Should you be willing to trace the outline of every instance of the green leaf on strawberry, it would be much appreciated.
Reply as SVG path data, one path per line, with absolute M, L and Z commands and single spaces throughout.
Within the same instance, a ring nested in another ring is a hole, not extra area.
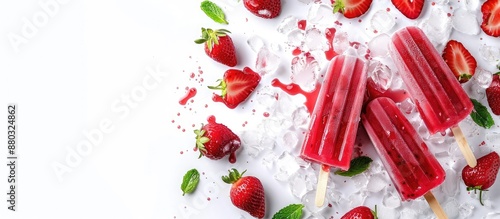
M 370 164 L 373 160 L 369 157 L 365 156 L 360 156 L 358 157 L 353 159 L 350 163 L 350 167 L 347 171 L 339 170 L 334 173 L 337 175 L 345 176 L 347 177 L 351 177 L 361 173 L 368 169 Z
M 193 193 L 197 186 L 199 182 L 200 175 L 198 171 L 195 169 L 191 169 L 184 175 L 182 184 L 181 185 L 181 189 L 183 192 L 183 196 L 187 193 Z
M 201 130 L 194 130 L 194 132 L 196 135 L 196 146 L 197 148 L 200 152 L 199 158 L 200 158 L 204 155 L 203 154 L 202 152 L 206 152 L 206 150 L 204 144 L 211 140 L 210 139 L 204 136 L 206 132 L 207 131 L 203 130 L 199 129 Z
M 201 3 L 200 8 L 207 16 L 216 22 L 222 24 L 228 24 L 228 23 L 225 18 L 225 15 L 221 8 L 213 2 L 206 0 L 202 2 Z
M 302 215 L 302 210 L 304 207 L 304 205 L 300 204 L 291 204 L 283 208 L 273 215 L 272 219 L 300 219 Z
M 471 99 L 472 102 L 474 106 L 474 110 L 472 111 L 470 115 L 474 122 L 480 126 L 486 128 L 486 129 L 490 128 L 494 125 L 494 121 L 491 115 L 488 111 L 487 108 L 478 101 L 474 99 Z

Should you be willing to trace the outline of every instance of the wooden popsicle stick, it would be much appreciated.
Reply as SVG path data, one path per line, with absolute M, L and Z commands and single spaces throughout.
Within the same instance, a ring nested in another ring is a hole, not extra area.
M 451 129 L 454 135 L 460 150 L 465 158 L 467 163 L 470 167 L 474 167 L 477 165 L 477 161 L 462 131 L 458 125 L 455 126 L 451 128 Z
M 439 219 L 448 219 L 447 215 L 444 211 L 439 203 L 434 196 L 431 191 L 428 191 L 424 196 L 429 205 L 437 217 Z
M 323 206 L 326 194 L 326 191 L 329 173 L 330 167 L 325 165 L 322 165 L 319 173 L 317 187 L 315 201 L 316 206 L 319 207 Z

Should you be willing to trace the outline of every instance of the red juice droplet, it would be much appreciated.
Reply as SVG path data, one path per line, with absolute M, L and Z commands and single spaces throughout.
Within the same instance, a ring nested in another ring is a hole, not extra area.
M 301 54 L 302 52 L 300 48 L 298 47 L 296 48 L 292 51 L 292 55 L 297 56 Z
M 190 76 L 190 78 L 194 78 L 195 77 L 195 73 L 191 73 Z
M 284 91 L 285 92 L 291 95 L 295 95 L 299 94 L 303 95 L 306 99 L 305 103 L 304 104 L 310 113 L 312 113 L 317 98 L 320 90 L 321 85 L 318 82 L 315 87 L 312 91 L 308 92 L 304 91 L 299 85 L 293 83 L 286 85 L 279 81 L 279 79 L 273 79 L 271 83 L 272 86 L 277 87 Z
M 236 161 L 236 155 L 234 152 L 230 154 L 229 157 L 229 162 L 231 163 L 235 163 Z
M 298 28 L 302 30 L 305 30 L 307 23 L 307 21 L 305 20 L 302 20 L 298 21 Z
M 207 119 L 207 122 L 210 123 L 216 123 L 216 117 L 214 115 L 210 115 Z
M 263 115 L 265 117 L 269 117 L 270 115 L 268 112 L 264 112 Z

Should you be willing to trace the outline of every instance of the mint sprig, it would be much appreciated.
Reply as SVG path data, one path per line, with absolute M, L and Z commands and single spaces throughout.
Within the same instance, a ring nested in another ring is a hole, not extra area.
M 299 204 L 291 204 L 283 208 L 273 215 L 272 219 L 300 219 L 302 215 L 302 210 L 304 206 L 305 205 Z
M 358 157 L 353 159 L 350 163 L 350 167 L 347 171 L 339 170 L 335 172 L 336 175 L 347 176 L 345 177 L 350 177 L 354 176 L 363 172 L 368 168 L 370 164 L 373 160 L 369 157 L 365 156 L 360 156 Z
M 182 184 L 181 185 L 181 189 L 183 192 L 183 196 L 187 193 L 193 193 L 196 188 L 199 182 L 200 175 L 198 171 L 195 169 L 191 169 L 184 175 Z
M 202 2 L 201 3 L 200 8 L 207 16 L 216 22 L 222 24 L 228 24 L 228 23 L 225 18 L 225 15 L 221 8 L 213 2 L 206 0 Z
M 494 121 L 491 115 L 488 111 L 487 108 L 478 101 L 474 99 L 471 99 L 472 102 L 474 106 L 474 110 L 472 111 L 470 115 L 474 122 L 480 126 L 485 128 L 487 129 L 491 128 L 494 124 Z

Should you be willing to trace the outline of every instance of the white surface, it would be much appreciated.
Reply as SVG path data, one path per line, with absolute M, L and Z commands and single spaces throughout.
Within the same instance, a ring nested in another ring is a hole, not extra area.
M 199 10 L 199 1 L 166 1 L 154 0 L 132 1 L 68 1 L 43 0 L 38 1 L 3 1 L 0 5 L 1 64 L 0 93 L 2 109 L 9 103 L 18 103 L 19 180 L 16 213 L 7 211 L 5 205 L 1 205 L 0 218 L 219 218 L 222 211 L 225 218 L 249 218 L 248 214 L 232 206 L 228 197 L 229 187 L 219 179 L 229 168 L 247 169 L 247 174 L 260 178 L 266 190 L 267 218 L 286 205 L 301 202 L 290 193 L 289 184 L 274 179 L 275 170 L 269 170 L 261 164 L 262 157 L 250 158 L 245 150 L 239 151 L 237 164 L 231 165 L 225 159 L 214 161 L 205 158 L 197 159 L 197 152 L 193 152 L 194 143 L 193 124 L 197 128 L 210 115 L 216 115 L 217 121 L 229 125 L 237 135 L 254 128 L 264 119 L 265 106 L 249 101 L 233 111 L 210 100 L 212 92 L 207 89 L 227 68 L 207 58 L 201 46 L 192 41 L 200 37 L 200 27 L 228 28 L 238 51 L 239 67 L 254 66 L 256 55 L 245 42 L 253 35 L 264 37 L 267 43 L 283 43 L 283 37 L 275 30 L 282 19 L 292 14 L 305 20 L 309 6 L 295 0 L 283 0 L 282 14 L 274 20 L 264 20 L 256 17 L 245 10 L 242 4 L 232 0 L 216 1 L 223 7 L 230 25 L 226 27 L 213 22 Z M 452 216 L 460 205 L 462 211 L 469 206 L 473 206 L 472 218 L 482 218 L 489 212 L 499 212 L 499 182 L 490 189 L 491 207 L 480 207 L 476 198 L 468 196 L 458 173 L 456 179 L 460 193 L 455 202 L 446 203 L 447 211 Z M 350 21 L 340 18 L 344 30 L 364 33 L 371 16 L 380 9 L 390 8 L 391 14 L 397 17 L 396 26 L 392 30 L 424 20 L 431 6 L 428 0 L 425 5 L 425 11 L 417 21 L 408 21 L 388 2 L 375 1 L 367 15 Z M 480 67 L 493 71 L 494 66 L 480 59 L 478 43 L 500 46 L 498 40 L 484 35 L 470 36 L 452 31 L 452 38 L 461 40 L 476 58 Z M 203 173 L 199 187 L 193 195 L 181 196 L 180 186 L 183 174 L 193 167 Z M 291 52 L 282 50 L 280 67 L 274 75 L 264 77 L 260 86 L 268 86 L 271 79 L 277 77 L 288 83 Z M 87 136 L 95 138 L 90 151 L 79 160 L 66 161 L 67 157 L 88 141 Z M 187 106 L 177 104 L 185 92 L 184 87 L 195 87 L 199 92 Z M 365 204 L 382 206 L 382 193 L 371 193 Z M 351 34 L 351 41 L 367 42 L 373 36 L 369 34 Z M 5 165 L 0 171 L 0 192 L 7 189 Z M 57 163 L 68 166 L 71 171 L 58 176 L 53 168 Z M 324 216 L 338 218 L 349 209 L 330 210 Z M 484 138 L 484 132 L 469 141 L 475 149 Z M 9 39 L 13 34 L 26 38 L 16 47 Z M 387 214 L 405 212 L 407 207 L 395 209 L 382 209 Z M 450 161 L 439 159 L 447 164 L 462 165 L 464 160 Z M 489 144 L 485 150 L 475 150 L 478 157 L 493 148 Z M 368 143 L 362 149 L 368 154 L 374 155 Z M 42 5 L 46 2 L 52 2 L 48 14 Z M 35 18 L 34 29 L 24 32 Z M 349 185 L 350 178 L 336 179 Z M 5 163 L 5 156 L 0 156 L 0 163 Z M 291 98 L 300 103 L 300 97 Z M 199 68 L 204 72 L 198 77 Z M 189 78 L 193 71 L 197 76 Z M 2 133 L 7 133 L 4 124 Z

